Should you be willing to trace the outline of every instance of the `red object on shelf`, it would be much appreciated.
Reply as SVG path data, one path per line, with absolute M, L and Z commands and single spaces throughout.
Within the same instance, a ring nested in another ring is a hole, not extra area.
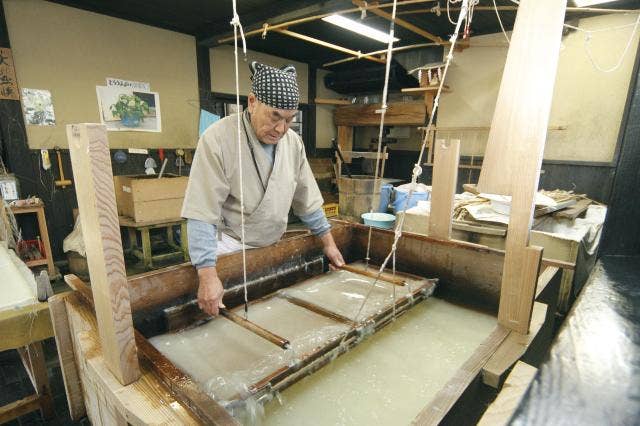
M 34 260 L 32 259 L 25 259 L 25 253 L 29 253 L 31 248 L 34 247 L 38 250 L 42 259 L 46 259 L 45 248 L 43 242 L 39 239 L 35 239 L 33 240 L 22 240 L 18 242 L 17 247 L 19 255 L 22 260 Z

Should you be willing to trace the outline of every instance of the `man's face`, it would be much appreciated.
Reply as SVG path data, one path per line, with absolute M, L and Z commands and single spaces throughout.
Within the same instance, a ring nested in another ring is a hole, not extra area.
M 287 131 L 298 110 L 289 110 L 277 109 L 266 105 L 258 100 L 254 94 L 250 93 L 248 99 L 248 109 L 251 115 L 251 124 L 259 140 L 266 144 L 277 144 Z

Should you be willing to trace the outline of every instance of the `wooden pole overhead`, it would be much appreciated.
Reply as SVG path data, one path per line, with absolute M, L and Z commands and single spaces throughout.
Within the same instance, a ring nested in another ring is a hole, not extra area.
M 363 58 L 374 62 L 381 63 L 385 63 L 385 59 L 378 58 L 370 55 L 365 57 L 364 58 L 361 52 L 352 50 L 347 48 L 323 41 L 315 38 L 291 31 L 284 29 L 276 29 L 275 32 L 312 43 L 331 49 L 345 53 L 349 54 L 357 58 Z
M 577 7 L 567 7 L 565 12 L 572 13 L 599 13 L 603 14 L 608 13 L 619 13 L 623 14 L 632 13 L 639 13 L 640 9 L 619 9 L 599 8 Z M 433 9 L 412 9 L 414 10 L 400 11 L 395 14 L 400 15 L 406 15 L 430 13 L 437 13 L 437 11 Z M 497 11 L 518 11 L 518 6 L 497 6 Z M 473 11 L 495 11 L 496 8 L 489 6 L 476 6 Z M 460 7 L 451 7 L 449 11 L 460 11 Z
M 352 57 L 342 59 L 330 62 L 323 64 L 323 67 L 336 65 L 342 63 L 348 62 L 364 58 L 371 56 L 380 55 L 385 55 L 388 49 L 383 49 L 375 51 L 366 53 L 367 54 L 362 54 L 360 58 Z M 402 51 L 435 46 L 440 45 L 437 43 L 419 43 L 421 44 L 416 44 L 392 48 L 392 52 Z
M 109 369 L 122 385 L 127 385 L 137 380 L 140 376 L 136 346 L 134 336 L 131 310 L 115 196 L 110 154 L 105 126 L 96 124 L 69 124 L 66 129 L 80 214 L 83 238 L 85 243 L 92 290 L 101 343 L 105 361 Z
M 392 15 L 385 11 L 380 9 L 371 9 L 371 12 L 374 14 L 390 21 L 394 21 L 398 25 L 421 36 L 438 44 L 444 44 L 445 42 L 442 38 L 424 30 L 409 22 L 397 17 L 394 19 Z M 362 7 L 366 6 L 367 2 L 360 0 L 352 0 L 352 4 Z
M 383 4 L 375 4 L 330 12 L 292 20 L 272 25 L 268 23 L 263 24 L 260 29 L 252 30 L 244 33 L 245 38 L 253 37 L 254 35 L 265 34 L 269 31 L 280 29 L 284 29 L 292 26 L 318 20 L 331 15 L 340 15 L 350 13 L 359 12 L 363 10 L 374 10 L 392 7 L 394 3 L 387 3 Z M 407 0 L 397 2 L 397 7 L 408 5 L 432 2 L 435 2 L 439 0 Z M 218 39 L 218 44 L 223 44 L 234 40 L 234 36 L 230 36 Z

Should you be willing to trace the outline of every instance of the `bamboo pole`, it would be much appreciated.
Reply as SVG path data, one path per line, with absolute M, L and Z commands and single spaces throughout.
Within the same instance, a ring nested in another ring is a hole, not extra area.
M 310 302 L 300 299 L 285 292 L 281 292 L 277 295 L 284 299 L 293 304 L 294 304 L 323 316 L 348 325 L 351 327 L 356 327 L 356 322 L 347 317 L 337 313 L 328 310 L 320 306 Z
M 277 24 L 271 25 L 265 22 L 260 29 L 249 31 L 244 34 L 245 38 L 247 38 L 273 30 L 280 29 L 313 21 L 318 20 L 331 15 L 339 15 L 367 10 L 387 8 L 392 7 L 394 3 L 386 3 L 384 4 L 374 4 L 361 7 L 357 7 L 331 12 L 311 16 L 297 19 Z M 431 2 L 434 2 L 438 0 L 407 0 L 397 2 L 398 7 L 407 5 Z M 230 36 L 218 40 L 218 44 L 222 44 L 234 40 L 234 36 Z
M 366 270 L 349 265 L 345 265 L 341 266 L 340 269 L 361 275 L 380 280 L 381 281 L 390 283 L 397 286 L 405 286 L 406 284 L 404 280 L 393 277 L 383 273 L 384 274 L 379 275 L 378 272 L 374 272 L 369 270 Z
M 358 59 L 365 58 L 369 56 L 377 55 L 386 53 L 388 49 L 384 49 L 362 54 L 361 54 L 360 58 L 351 57 L 343 59 L 330 62 L 323 64 L 323 67 L 335 65 L 351 61 Z M 420 48 L 429 47 L 438 45 L 438 43 L 420 43 L 416 44 L 398 47 L 393 48 L 392 52 L 415 49 Z
M 220 314 L 231 321 L 237 324 L 259 336 L 284 349 L 288 349 L 290 346 L 290 341 L 279 336 L 240 316 L 224 308 L 220 309 Z
M 345 53 L 349 54 L 357 58 L 362 58 L 367 59 L 379 63 L 385 63 L 385 60 L 371 56 L 363 57 L 361 52 L 352 50 L 347 48 L 330 43 L 311 37 L 302 34 L 287 30 L 283 29 L 276 29 L 275 32 L 295 38 L 299 39 L 322 46 L 331 49 L 339 51 Z
M 567 7 L 565 12 L 580 13 L 603 13 L 601 14 L 610 13 L 640 13 L 640 10 L 636 9 L 621 9 L 599 8 L 571 7 Z M 397 15 L 405 15 L 431 13 L 438 13 L 433 9 L 413 9 L 415 10 L 401 11 L 397 12 Z M 518 6 L 497 6 L 497 11 L 518 11 Z M 473 11 L 495 11 L 496 8 L 492 6 L 476 6 Z M 448 11 L 460 11 L 460 7 L 451 7 Z
M 376 15 L 393 22 L 398 25 L 406 29 L 427 39 L 435 42 L 439 44 L 444 44 L 445 42 L 442 38 L 429 32 L 422 29 L 411 23 L 399 18 L 395 18 L 390 14 L 380 9 L 372 9 L 371 12 Z M 352 0 L 353 4 L 360 7 L 366 6 L 366 2 L 362 0 Z

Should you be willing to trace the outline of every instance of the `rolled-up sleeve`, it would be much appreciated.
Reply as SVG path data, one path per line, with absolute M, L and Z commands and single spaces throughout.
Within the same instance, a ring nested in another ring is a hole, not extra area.
M 216 265 L 217 255 L 217 226 L 194 219 L 187 219 L 187 228 L 189 247 L 189 253 L 192 265 L 197 269 L 208 267 L 212 267 Z
M 321 236 L 325 234 L 330 231 L 331 227 L 322 208 L 321 208 L 307 215 L 300 216 L 301 221 L 308 227 L 312 234 L 317 236 Z

